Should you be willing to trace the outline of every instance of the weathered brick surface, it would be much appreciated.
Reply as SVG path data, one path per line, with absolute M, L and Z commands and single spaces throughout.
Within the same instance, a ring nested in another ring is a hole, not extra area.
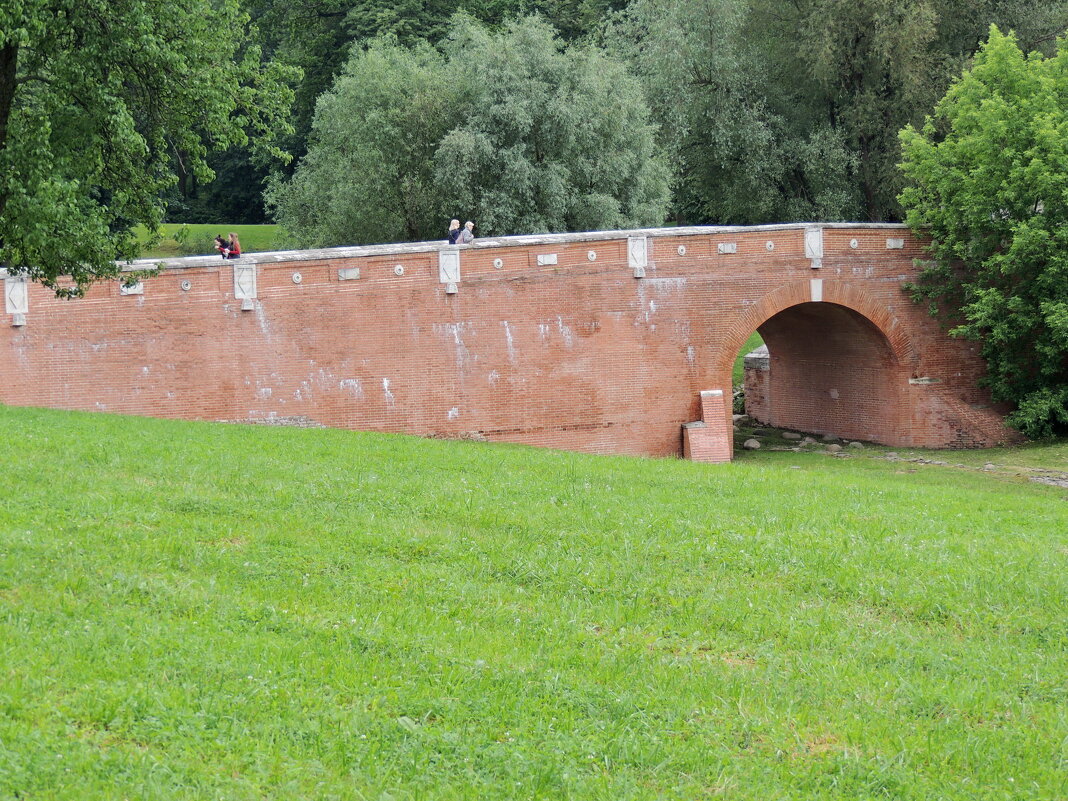
M 595 452 L 678 456 L 683 448 L 682 424 L 702 419 L 700 391 L 723 388 L 726 398 L 711 458 L 730 453 L 729 397 L 731 364 L 749 335 L 759 327 L 773 355 L 767 397 L 776 424 L 907 446 L 991 445 L 1010 436 L 976 384 L 982 365 L 970 345 L 951 339 L 901 291 L 921 247 L 897 226 L 823 226 L 823 258 L 817 270 L 805 255 L 804 226 L 667 229 L 635 233 L 649 237 L 647 276 L 637 280 L 629 263 L 626 233 L 488 239 L 462 249 L 460 282 L 454 295 L 439 281 L 438 243 L 255 256 L 258 295 L 248 312 L 234 296 L 233 264 L 208 257 L 170 262 L 160 276 L 144 281 L 144 295 L 121 296 L 118 283 L 95 286 L 81 301 L 60 301 L 38 286 L 31 287 L 25 326 L 0 327 L 0 403 L 208 420 L 296 419 L 340 427 L 435 436 L 473 437 Z M 339 280 L 338 270 L 360 267 L 359 280 Z M 904 249 L 887 249 L 889 237 L 906 239 Z M 556 264 L 538 265 L 538 255 L 556 255 Z M 737 253 L 719 253 L 720 243 L 735 243 Z

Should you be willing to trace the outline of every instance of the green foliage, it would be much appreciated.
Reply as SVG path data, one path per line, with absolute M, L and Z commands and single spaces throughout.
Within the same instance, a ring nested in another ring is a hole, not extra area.
M 752 223 L 795 220 L 896 219 L 901 213 L 895 197 L 903 183 L 899 173 L 897 133 L 908 122 L 919 122 L 972 52 L 992 16 L 1026 26 L 1036 43 L 1068 28 L 1068 2 L 1045 2 L 1040 12 L 1033 1 L 973 3 L 960 0 L 871 0 L 855 3 L 817 0 L 635 0 L 606 26 L 605 42 L 629 62 L 642 79 L 673 162 L 676 213 L 680 220 L 695 222 Z
M 1065 490 L 1007 476 L 869 457 L 762 451 L 728 466 L 550 452 L 504 445 L 427 441 L 398 436 L 194 423 L 0 407 L 0 464 L 10 464 L 0 509 L 0 797 L 7 799 L 449 799 L 648 799 L 986 801 L 1065 798 L 1064 598 L 1068 592 Z M 939 459 L 1015 460 L 1068 471 L 1068 444 L 1015 452 L 938 455 Z
M 275 169 L 255 158 L 251 145 L 244 145 L 208 153 L 206 161 L 214 178 L 204 183 L 194 175 L 182 172 L 182 164 L 177 164 L 180 181 L 162 196 L 166 204 L 165 219 L 169 222 L 196 222 L 222 219 L 244 224 L 262 224 L 267 220 L 262 197 L 267 178 Z
M 205 160 L 209 149 L 252 143 L 263 158 L 283 156 L 271 142 L 293 96 L 284 83 L 296 74 L 263 61 L 258 48 L 246 42 L 246 19 L 236 0 L 200 0 L 168 5 L 146 0 L 22 0 L 0 6 L 0 263 L 68 295 L 80 294 L 90 281 L 119 274 L 114 260 L 137 257 L 139 248 L 131 227 L 138 221 L 153 229 L 162 215 L 161 193 L 175 181 L 174 159 L 203 181 L 212 177 Z
M 564 47 L 550 26 L 533 16 L 509 24 L 502 33 L 491 33 L 469 18 L 459 17 L 446 48 L 450 82 L 459 89 L 458 121 L 437 149 L 437 184 L 444 190 L 441 207 L 445 215 L 477 219 L 483 234 L 601 230 L 660 224 L 664 218 L 668 196 L 668 171 L 657 146 L 642 88 L 618 63 L 591 46 Z
M 276 209 L 276 217 L 291 242 L 301 247 L 427 239 L 441 236 L 440 202 L 433 192 L 434 162 L 436 147 L 458 115 L 455 89 L 450 83 L 441 54 L 426 44 L 405 48 L 392 39 L 378 39 L 354 55 L 331 90 L 319 98 L 310 147 L 290 181 L 276 180 L 267 193 L 268 204 Z
M 293 110 L 294 135 L 289 139 L 288 149 L 296 157 L 302 157 L 307 149 L 317 99 L 332 86 L 355 47 L 362 46 L 379 37 L 393 37 L 402 45 L 413 46 L 423 42 L 438 43 L 448 32 L 450 19 L 456 9 L 455 4 L 441 0 L 246 0 L 245 4 L 262 33 L 265 46 L 273 57 L 302 69 L 303 78 L 297 87 Z M 486 23 L 498 25 L 507 17 L 519 13 L 522 3 L 517 0 L 467 0 L 464 4 L 465 11 Z M 583 0 L 584 4 L 601 0 Z
M 794 136 L 814 126 L 850 156 L 827 166 L 839 168 L 838 184 L 855 194 L 844 210 L 870 220 L 894 219 L 899 211 L 895 199 L 899 186 L 897 130 L 933 104 L 943 80 L 933 43 L 937 36 L 939 16 L 931 0 L 872 0 L 845 4 L 832 0 L 807 0 L 785 5 L 774 0 L 754 0 L 754 18 L 764 21 L 763 39 L 773 56 L 774 106 L 788 118 Z M 820 163 L 818 151 L 805 159 L 806 163 Z M 806 102 L 796 103 L 796 97 L 802 92 Z
M 469 17 L 459 15 L 444 54 L 424 44 L 405 48 L 392 39 L 379 39 L 355 54 L 331 91 L 319 98 L 310 149 L 289 182 L 275 181 L 267 197 L 294 243 L 304 246 L 440 238 L 449 217 L 475 218 L 481 235 L 624 227 L 660 223 L 668 195 L 667 170 L 657 149 L 640 88 L 621 66 L 591 47 L 564 47 L 547 24 L 533 17 L 509 24 L 503 32 L 491 33 Z
M 1028 436 L 1047 436 L 1068 431 L 1068 47 L 1062 39 L 1055 57 L 1025 56 L 1014 38 L 992 26 L 989 39 L 977 55 L 973 66 L 952 86 L 920 131 L 910 126 L 900 134 L 904 152 L 903 169 L 911 184 L 900 194 L 909 224 L 917 233 L 930 236 L 932 262 L 914 289 L 916 298 L 929 300 L 933 310 L 952 322 L 951 334 L 980 342 L 988 368 L 987 382 L 995 398 L 1017 406 L 1009 420 Z

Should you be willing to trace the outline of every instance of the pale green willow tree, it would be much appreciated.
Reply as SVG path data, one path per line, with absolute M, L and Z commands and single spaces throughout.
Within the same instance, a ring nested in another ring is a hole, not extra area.
M 416 240 L 445 236 L 434 180 L 436 146 L 459 117 L 455 89 L 446 73 L 445 59 L 426 43 L 407 49 L 391 37 L 376 39 L 349 60 L 331 90 L 319 96 L 308 151 L 290 180 L 275 179 L 267 191 L 267 202 L 282 227 L 287 240 L 300 247 Z
M 174 165 L 178 161 L 204 181 L 212 178 L 204 160 L 209 149 L 247 143 L 251 137 L 263 155 L 283 156 L 269 144 L 284 122 L 293 95 L 285 83 L 298 74 L 262 62 L 258 48 L 245 45 L 247 20 L 236 0 L 190 0 L 167 4 L 154 0 L 5 0 L 0 6 L 0 262 L 10 273 L 25 274 L 67 296 L 80 295 L 92 281 L 120 274 L 115 261 L 135 258 L 140 251 L 132 228 L 139 222 L 154 230 L 163 215 L 159 192 L 175 182 Z
M 448 218 L 475 219 L 479 235 L 605 229 L 660 224 L 669 196 L 667 164 L 655 144 L 655 134 L 639 84 L 620 64 L 593 48 L 563 45 L 548 24 L 536 18 L 522 19 L 493 34 L 465 15 L 457 15 L 443 54 L 427 46 L 402 47 L 390 39 L 380 39 L 355 53 L 332 89 L 319 98 L 309 150 L 289 182 L 275 181 L 267 196 L 278 220 L 295 244 L 309 246 L 443 238 Z
M 442 141 L 437 154 L 437 184 L 443 191 L 444 208 L 477 220 L 484 235 L 627 228 L 662 224 L 670 194 L 667 162 L 656 143 L 656 132 L 639 82 L 618 62 L 591 45 L 563 45 L 551 26 L 535 16 L 512 22 L 500 33 L 489 32 L 468 17 L 458 17 L 445 47 L 451 78 L 460 91 L 460 121 Z
M 929 300 L 931 310 L 952 323 L 951 334 L 979 342 L 988 367 L 987 382 L 995 399 L 1016 405 L 1009 421 L 1032 437 L 1068 434 L 1068 40 L 1061 39 L 1055 57 L 1025 56 L 1014 38 L 992 26 L 988 40 L 975 57 L 974 65 L 955 82 L 919 131 L 909 125 L 901 132 L 907 186 L 899 196 L 909 225 L 920 235 L 931 236 L 931 260 L 914 289 L 916 298 Z

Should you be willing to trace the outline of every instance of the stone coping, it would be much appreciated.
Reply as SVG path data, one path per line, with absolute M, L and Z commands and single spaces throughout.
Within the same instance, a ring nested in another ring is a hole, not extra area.
M 256 263 L 287 263 L 360 257 L 410 254 L 454 250 L 458 251 L 618 240 L 636 236 L 655 237 L 673 237 L 718 235 L 734 233 L 804 230 L 809 228 L 844 229 L 908 230 L 904 223 L 862 223 L 834 222 L 830 223 L 801 223 L 719 226 L 696 226 L 508 236 L 479 238 L 469 245 L 451 245 L 444 241 L 384 244 L 299 250 L 256 252 L 231 260 L 224 260 L 218 255 L 195 256 L 163 259 L 141 259 L 121 265 L 124 272 L 158 267 L 174 269 Z

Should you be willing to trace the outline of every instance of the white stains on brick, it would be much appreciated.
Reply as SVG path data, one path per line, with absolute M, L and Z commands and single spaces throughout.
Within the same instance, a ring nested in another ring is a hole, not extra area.
M 347 392 L 357 398 L 364 398 L 364 391 L 358 378 L 350 378 L 348 379 L 344 379 L 339 382 L 339 389 L 344 392 Z
M 262 332 L 269 342 L 272 338 L 272 332 L 271 327 L 263 306 L 259 301 L 254 300 L 254 311 Z
M 268 399 L 272 397 L 273 391 L 271 387 L 258 387 L 255 394 L 257 398 L 262 399 Z
M 488 376 L 488 380 L 491 385 L 495 385 L 498 383 L 500 376 L 497 370 L 492 370 Z
M 459 416 L 459 411 L 458 407 L 453 407 L 447 411 L 447 419 L 451 421 L 456 420 Z
M 573 344 L 573 335 L 571 329 L 563 323 L 562 317 L 558 316 L 557 319 L 557 327 L 566 347 L 570 348 Z
M 543 342 L 547 342 L 551 332 L 551 329 L 549 325 L 542 323 L 538 324 L 539 335 Z
M 647 284 L 661 296 L 680 291 L 686 288 L 689 279 L 685 277 L 675 277 L 673 278 L 649 278 L 643 283 Z
M 516 351 L 510 325 L 508 321 L 503 321 L 502 325 L 504 328 L 508 353 L 509 361 L 513 366 L 516 362 Z
M 145 376 L 149 375 L 150 371 L 150 367 L 148 366 L 143 366 L 141 370 L 141 375 Z
M 456 365 L 458 370 L 463 371 L 470 358 L 470 351 L 466 346 L 463 339 L 464 331 L 465 327 L 470 327 L 470 324 L 460 323 L 450 323 L 442 325 L 435 325 L 434 330 L 441 336 L 445 336 L 452 340 L 456 349 Z
M 695 364 L 695 348 L 691 345 L 686 347 L 686 360 L 690 367 L 693 367 Z
M 385 401 L 389 407 L 395 407 L 395 397 L 390 388 L 390 380 L 387 378 L 383 378 L 382 382 Z
M 311 399 L 314 395 L 313 390 L 313 385 L 312 380 L 302 380 L 300 386 L 294 393 L 294 399 L 300 401 L 307 399 Z

